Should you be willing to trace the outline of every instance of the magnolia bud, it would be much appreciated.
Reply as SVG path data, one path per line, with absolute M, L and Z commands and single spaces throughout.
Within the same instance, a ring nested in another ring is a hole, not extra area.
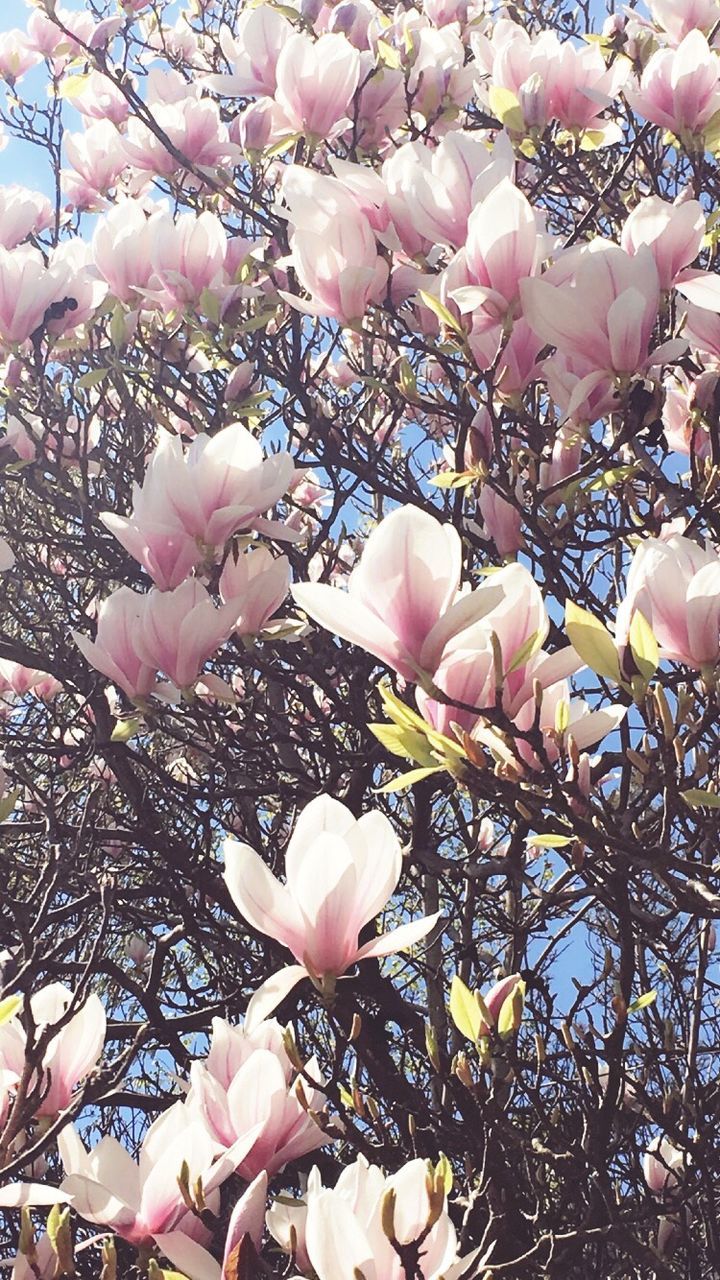
M 126 940 L 125 947 L 126 955 L 131 962 L 138 968 L 144 967 L 150 955 L 151 949 L 148 943 L 138 934 L 134 933 Z

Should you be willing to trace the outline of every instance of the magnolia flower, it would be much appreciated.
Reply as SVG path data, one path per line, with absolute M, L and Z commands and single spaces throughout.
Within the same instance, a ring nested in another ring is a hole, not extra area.
M 317 1168 L 310 1175 L 304 1199 L 293 1203 L 276 1201 L 266 1216 L 269 1231 L 286 1252 L 295 1251 L 299 1269 L 312 1272 L 321 1280 L 355 1280 L 360 1274 L 368 1280 L 404 1280 L 406 1274 L 401 1255 L 391 1242 L 390 1232 L 399 1245 L 409 1247 L 416 1241 L 422 1241 L 418 1250 L 416 1275 L 424 1280 L 455 1280 L 468 1270 L 475 1256 L 458 1259 L 456 1233 L 449 1216 L 441 1174 L 428 1162 L 418 1159 L 410 1161 L 390 1177 L 361 1157 L 343 1169 L 332 1191 L 323 1187 Z
M 647 245 L 640 245 L 632 256 L 608 241 L 597 239 L 589 244 L 563 254 L 544 276 L 521 280 L 519 288 L 523 312 L 530 325 L 543 341 L 553 344 L 559 353 L 579 363 L 584 373 L 574 390 L 566 412 L 570 418 L 591 392 L 617 378 L 626 380 L 646 368 L 676 357 L 686 349 L 685 343 L 672 341 L 650 352 L 650 342 L 657 317 L 660 294 L 660 282 L 652 251 Z
M 126 587 L 120 587 L 100 604 L 97 614 L 97 632 L 95 641 L 76 631 L 71 632 L 75 643 L 88 662 L 120 688 L 132 699 L 143 699 L 149 694 L 155 681 L 156 670 L 141 659 L 137 647 L 141 616 L 146 598 Z
M 29 236 L 38 233 L 50 225 L 53 219 L 52 205 L 46 196 L 18 185 L 7 185 L 0 188 L 0 243 L 5 249 L 12 250 Z
M 207 553 L 220 549 L 234 532 L 251 528 L 277 533 L 276 527 L 261 515 L 274 505 L 290 486 L 294 469 L 292 458 L 284 451 L 265 457 L 258 441 L 240 424 L 231 424 L 212 437 L 200 432 L 185 453 L 179 437 L 163 431 L 147 466 L 142 486 L 133 485 L 133 513 L 128 517 L 103 512 L 100 518 L 134 558 L 139 561 L 163 591 L 178 587 Z
M 720 64 L 716 55 L 710 50 L 705 34 L 694 28 L 685 37 L 676 49 L 662 48 L 653 54 L 643 72 L 638 89 L 625 91 L 631 107 L 647 119 L 694 144 L 702 139 L 705 128 L 720 109 Z
M 359 53 L 343 35 L 329 33 L 314 39 L 305 34 L 295 33 L 285 40 L 275 67 L 276 77 L 275 97 L 293 131 L 324 139 L 332 138 L 339 129 L 347 123 L 351 101 L 359 83 L 360 63 Z
M 108 285 L 112 294 L 122 302 L 140 301 L 136 291 L 146 288 L 152 272 L 151 252 L 154 224 L 161 215 L 157 212 L 148 217 L 141 201 L 127 199 L 118 203 L 97 222 L 92 241 L 93 261 L 98 272 Z
M 652 1140 L 643 1158 L 643 1175 L 649 1190 L 657 1197 L 668 1197 L 677 1190 L 684 1177 L 688 1163 L 687 1155 L 676 1147 L 665 1135 Z
M 484 616 L 502 599 L 502 590 L 492 578 L 476 590 L 463 595 L 459 593 L 462 558 L 462 543 L 455 528 L 414 507 L 398 508 L 379 523 L 367 539 L 360 562 L 349 576 L 347 592 L 321 583 L 302 583 L 291 588 L 295 600 L 313 619 L 336 634 L 368 651 L 409 680 L 416 680 L 420 671 L 433 671 L 447 640 Z
M 251 95 L 273 95 L 276 88 L 276 65 L 283 46 L 295 33 L 293 26 L 285 16 L 268 4 L 264 4 L 244 11 L 239 16 L 234 37 L 226 25 L 221 26 L 219 36 L 220 49 L 233 70 L 230 75 L 214 74 L 202 77 L 201 84 L 226 97 L 245 97 Z
M 469 215 L 466 245 L 454 258 L 444 275 L 443 291 L 459 308 L 461 313 L 472 312 L 475 327 L 484 328 L 511 321 L 519 314 L 519 282 L 535 274 L 547 252 L 546 238 L 540 229 L 535 211 L 510 178 L 504 177 Z
M 106 1034 L 106 1016 L 102 1002 L 92 993 L 78 1010 L 47 1043 L 37 1078 L 33 1078 L 31 1088 L 38 1091 L 40 1098 L 35 1115 L 52 1117 L 68 1107 L 77 1084 L 94 1068 L 101 1054 Z M 53 983 L 37 991 L 30 999 L 30 1009 L 35 1028 L 32 1044 L 61 1020 L 73 1001 L 73 992 L 60 983 Z M 0 1026 L 0 1067 L 20 1077 L 24 1072 L 28 1043 L 27 1033 L 18 1017 Z
M 389 210 L 403 245 L 412 253 L 416 250 L 419 236 L 430 244 L 445 243 L 459 249 L 466 242 L 468 218 L 473 210 L 504 177 L 512 178 L 515 166 L 511 144 L 506 134 L 501 133 L 490 151 L 484 137 L 458 130 L 445 135 L 434 149 L 420 142 L 410 142 L 397 149 L 383 164 L 383 178 L 387 181 Z
M 699 29 L 708 35 L 715 28 L 720 20 L 720 6 L 717 0 L 647 0 L 647 6 L 655 23 L 662 29 L 672 43 L 678 45 L 693 29 Z
M 238 635 L 255 635 L 263 629 L 273 614 L 286 598 L 290 587 L 290 566 L 286 556 L 273 557 L 267 548 L 259 546 L 249 548 L 235 559 L 231 553 L 227 558 L 219 582 L 220 595 L 225 603 L 235 605 L 238 612 L 235 630 Z
M 188 1187 L 194 1190 L 199 1179 L 209 1208 L 213 1211 L 219 1207 L 219 1186 L 229 1176 L 258 1135 L 253 1129 L 217 1160 L 219 1148 L 196 1115 L 182 1102 L 176 1102 L 153 1123 L 144 1135 L 137 1163 L 116 1139 L 107 1136 L 88 1153 L 75 1129 L 69 1124 L 58 1135 L 58 1147 L 66 1174 L 60 1190 L 81 1218 L 109 1229 L 135 1245 L 143 1246 L 155 1239 L 162 1249 L 180 1233 L 205 1244 L 211 1234 L 187 1207 L 178 1181 L 184 1164 L 188 1169 Z
M 259 1023 L 251 1033 L 215 1017 L 209 1054 L 204 1062 L 195 1061 L 191 1068 L 191 1088 L 186 1104 L 198 1113 L 214 1140 L 224 1148 L 230 1148 L 250 1130 L 259 1130 L 257 1139 L 239 1164 L 237 1172 L 250 1181 L 264 1170 L 269 1177 L 288 1163 L 325 1144 L 329 1139 L 311 1116 L 324 1111 L 325 1101 L 323 1094 L 298 1078 L 283 1046 L 283 1030 L 276 1020 Z M 305 1066 L 309 1076 L 319 1078 L 319 1065 L 313 1059 Z
M 635 552 L 628 576 L 626 595 L 618 610 L 616 625 L 616 641 L 621 648 L 628 644 L 633 615 L 639 610 L 651 627 L 664 657 L 699 670 L 714 667 L 720 658 L 720 558 L 715 551 L 705 549 L 690 539 L 671 531 L 665 537 L 644 539 Z
M 478 723 L 481 709 L 495 706 L 497 688 L 502 689 L 502 705 L 510 719 L 518 716 L 529 700 L 534 700 L 534 686 L 538 680 L 544 690 L 577 671 L 582 664 L 572 647 L 568 646 L 552 656 L 543 653 L 542 644 L 549 630 L 549 620 L 540 590 L 525 566 L 513 564 L 489 576 L 488 585 L 496 593 L 492 606 L 480 620 L 456 634 L 450 634 L 433 670 L 433 685 L 452 700 L 464 703 L 477 710 L 461 709 L 436 699 L 430 690 L 418 689 L 416 699 L 420 712 L 427 721 L 446 736 L 451 735 L 453 723 L 471 733 Z M 502 671 L 495 670 L 496 656 L 502 660 Z
M 343 323 L 354 323 L 361 319 L 370 303 L 380 301 L 385 291 L 388 275 L 388 264 L 378 255 L 375 235 L 368 219 L 342 181 L 293 165 L 284 172 L 283 193 L 289 209 L 291 259 L 299 281 L 311 296 L 310 301 L 301 300 L 296 295 L 281 293 L 294 306 L 311 314 L 330 316 Z
M 0 341 L 7 343 L 22 343 L 41 326 L 47 309 L 59 296 L 61 285 L 59 273 L 47 268 L 39 251 L 29 246 L 20 246 L 10 251 L 0 246 Z
M 145 597 L 134 641 L 138 658 L 155 671 L 161 671 L 180 689 L 187 689 L 198 676 L 206 661 L 228 637 L 236 617 L 236 606 L 232 603 L 216 608 L 206 589 L 197 579 L 189 578 L 172 591 L 164 592 L 154 589 Z
M 222 281 L 227 248 L 227 238 L 221 222 L 214 214 L 206 211 L 197 216 L 191 213 L 174 217 L 170 214 L 162 214 L 153 222 L 150 249 L 150 257 L 153 270 L 151 285 L 161 287 L 175 303 L 181 306 L 199 299 L 204 289 L 212 289 Z
M 237 910 L 251 926 L 290 949 L 297 962 L 269 978 L 251 998 L 245 1021 L 246 1030 L 254 1029 L 304 977 L 308 977 L 325 997 L 332 997 L 337 978 L 364 958 L 385 956 L 408 948 L 431 931 L 440 913 L 414 921 L 359 946 L 358 933 L 381 911 L 395 891 L 402 871 L 402 849 L 389 821 L 381 812 L 366 813 L 358 821 L 344 805 L 328 796 L 319 796 L 304 808 L 296 824 L 286 855 L 286 884 L 279 883 L 253 848 L 230 838 L 225 841 L 225 881 Z
M 655 196 L 649 196 L 639 202 L 624 224 L 621 241 L 622 248 L 633 256 L 643 244 L 649 247 L 655 262 L 661 288 L 667 291 L 675 284 L 683 271 L 699 254 L 705 232 L 705 214 L 698 200 L 691 200 L 674 205 Z

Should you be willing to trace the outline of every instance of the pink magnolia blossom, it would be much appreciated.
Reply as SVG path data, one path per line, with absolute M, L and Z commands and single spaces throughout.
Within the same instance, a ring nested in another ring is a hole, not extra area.
M 467 338 L 468 344 L 478 367 L 483 370 L 494 369 L 494 385 L 497 396 L 501 401 L 515 406 L 531 382 L 542 373 L 537 359 L 543 344 L 522 315 L 512 322 L 511 332 L 505 337 L 507 325 L 496 324 L 489 328 L 485 328 L 486 318 L 481 308 L 472 314 L 472 329 Z
M 520 312 L 520 282 L 535 274 L 547 252 L 546 238 L 540 229 L 535 211 L 510 178 L 503 178 L 469 216 L 466 246 L 456 255 L 445 273 L 443 291 L 459 308 L 462 313 L 473 312 L 474 325 L 481 330 L 500 323 L 510 323 Z
M 581 135 L 588 131 L 599 133 L 602 146 L 619 141 L 621 134 L 614 122 L 607 122 L 602 115 L 621 91 L 629 73 L 629 63 L 619 58 L 608 68 L 600 52 L 595 46 L 579 46 L 570 41 L 560 42 L 554 32 L 544 30 L 532 38 L 519 24 L 507 19 L 501 19 L 495 24 L 491 38 L 479 32 L 473 35 L 472 44 L 482 75 L 478 88 L 483 97 L 491 85 L 509 92 L 516 100 L 518 113 L 528 133 L 542 134 L 551 119 L 557 119 L 567 130 Z
M 34 66 L 40 61 L 40 56 L 27 40 L 25 32 L 15 28 L 0 33 L 0 77 L 13 85 L 19 80 Z
M 239 114 L 231 127 L 231 138 L 238 141 L 243 150 L 248 153 L 260 153 L 283 138 L 292 136 L 293 131 L 281 107 L 272 97 L 264 96 L 252 103 Z
M 376 65 L 372 52 L 361 52 L 359 86 L 353 104 L 357 119 L 357 133 L 359 145 L 368 150 L 387 151 L 388 137 L 403 124 L 406 117 L 405 94 L 405 82 L 402 69 Z
M 407 84 L 414 112 L 418 112 L 428 121 L 446 109 L 460 107 L 470 98 L 474 76 L 474 69 L 465 63 L 465 49 L 458 28 L 453 25 L 439 29 L 426 25 L 417 27 L 412 38 L 412 63 Z
M 416 680 L 420 671 L 432 671 L 448 638 L 486 615 L 502 597 L 499 589 L 491 582 L 463 595 L 459 593 L 462 556 L 461 539 L 452 525 L 443 524 L 430 515 L 410 506 L 397 509 L 379 523 L 367 540 L 360 562 L 348 578 L 348 592 L 322 583 L 296 584 L 291 590 L 297 604 L 317 622 L 344 639 L 362 647 L 409 680 Z
M 717 0 L 647 0 L 647 6 L 656 25 L 662 29 L 672 44 L 679 45 L 686 36 L 696 29 L 707 35 L 715 28 L 720 20 L 720 5 Z
M 692 383 L 680 370 L 665 385 L 665 395 L 662 411 L 662 421 L 668 447 L 688 456 L 695 455 L 699 460 L 710 456 L 712 446 L 710 433 L 703 414 L 712 403 L 718 381 L 718 374 L 709 370 Z
M 478 504 L 479 512 L 482 517 L 485 535 L 494 543 L 499 556 L 504 557 L 512 555 L 524 546 L 524 541 L 521 530 L 522 523 L 521 510 L 517 506 L 503 497 L 489 483 L 482 486 Z M 523 505 L 521 484 L 518 480 L 517 502 Z
M 137 652 L 137 639 L 145 598 L 127 587 L 120 587 L 100 604 L 97 615 L 97 632 L 95 641 L 76 631 L 72 633 L 75 643 L 88 662 L 125 692 L 132 699 L 145 699 L 155 683 L 156 671 L 142 661 Z
M 560 43 L 556 55 L 551 53 L 549 65 L 551 80 L 550 96 L 552 113 L 564 127 L 572 132 L 600 131 L 605 145 L 619 141 L 622 136 L 619 126 L 602 121 L 600 113 L 612 104 L 624 86 L 630 72 L 629 62 L 617 57 L 608 68 L 597 45 L 576 45 L 568 40 Z
M 377 8 L 372 0 L 341 0 L 330 12 L 328 19 L 328 30 L 345 36 L 358 50 L 367 51 L 370 46 L 369 28 L 377 16 Z
M 276 532 L 275 526 L 262 517 L 290 487 L 294 466 L 291 456 L 284 451 L 265 457 L 258 441 L 241 424 L 231 424 L 212 437 L 200 432 L 185 453 L 179 437 L 163 431 L 148 464 L 143 485 L 133 487 L 133 512 L 128 518 L 105 512 L 101 516 L 103 522 L 150 574 L 158 586 L 165 590 L 179 586 L 193 567 L 209 552 L 221 548 L 234 532 L 254 528 Z
M 59 274 L 47 268 L 39 251 L 29 246 L 20 246 L 10 251 L 0 246 L 0 341 L 7 343 L 22 343 L 42 324 L 46 312 L 51 303 L 57 300 L 60 287 Z
M 311 314 L 330 316 L 343 323 L 357 322 L 363 317 L 370 303 L 379 301 L 384 295 L 388 274 L 388 264 L 378 255 L 375 237 L 368 219 L 361 211 L 353 197 L 338 179 L 325 176 L 299 166 L 293 166 L 284 173 L 283 193 L 289 208 L 290 242 L 292 261 L 300 283 L 312 297 L 308 302 L 291 295 L 281 294 L 293 305 Z
M 197 216 L 191 213 L 174 217 L 169 213 L 161 215 L 153 221 L 150 250 L 150 257 L 153 273 L 151 284 L 161 286 L 175 303 L 181 306 L 198 299 L 205 289 L 212 289 L 222 283 L 227 247 L 227 238 L 221 222 L 214 214 L 206 211 Z
M 652 1194 L 660 1198 L 671 1196 L 673 1191 L 677 1191 L 686 1171 L 688 1160 L 687 1155 L 676 1147 L 667 1137 L 663 1136 L 652 1140 L 643 1158 L 643 1174 L 647 1185 Z
M 705 231 L 705 214 L 698 200 L 690 200 L 677 204 L 672 204 L 654 195 L 642 200 L 633 210 L 624 224 L 621 242 L 623 250 L 632 255 L 644 244 L 651 250 L 658 273 L 661 289 L 668 290 L 675 284 L 682 271 L 691 264 L 700 252 Z
M 78 237 L 62 241 L 50 252 L 48 265 L 57 282 L 56 289 L 56 301 L 59 305 L 57 314 L 47 319 L 45 327 L 49 335 L 62 336 L 71 333 L 92 319 L 108 292 L 106 284 L 98 278 L 94 269 L 91 246 Z M 99 436 L 99 422 L 94 430 L 95 444 Z M 88 448 L 92 447 L 88 440 Z M 72 305 L 68 305 L 68 298 Z
M 520 281 L 520 294 L 524 315 L 539 337 L 555 346 L 560 354 L 581 362 L 588 371 L 575 388 L 567 412 L 572 417 L 576 405 L 608 377 L 628 378 L 645 368 L 681 354 L 685 344 L 673 342 L 651 352 L 650 344 L 659 306 L 660 282 L 651 250 L 643 244 L 632 257 L 615 244 L 598 239 L 588 246 L 565 254 L 544 276 Z
M 30 692 L 42 699 L 50 699 L 58 693 L 62 686 L 52 675 L 39 669 L 30 668 L 9 659 L 0 659 L 0 687 L 3 691 L 11 690 L 20 697 Z
M 48 198 L 42 194 L 17 185 L 7 185 L 0 188 L 0 245 L 9 250 L 13 249 L 28 237 L 45 229 L 51 224 L 54 216 L 52 206 Z
M 55 1035 L 51 1035 L 44 1052 L 38 1079 L 33 1079 L 31 1087 L 40 1089 L 41 1098 L 35 1115 L 53 1117 L 68 1107 L 76 1087 L 96 1065 L 102 1051 L 106 1030 L 106 1016 L 102 1002 L 92 993 Z M 33 1043 L 61 1020 L 73 1001 L 73 992 L 59 983 L 54 983 L 37 990 L 30 1000 L 30 1009 L 35 1027 Z M 19 1078 L 24 1073 L 27 1043 L 27 1034 L 19 1018 L 15 1017 L 0 1027 L 0 1067 L 13 1073 Z
M 572 423 L 559 427 L 553 442 L 549 461 L 541 462 L 539 470 L 539 484 L 541 490 L 547 490 L 561 484 L 579 468 L 584 441 L 583 434 Z
M 276 89 L 276 65 L 283 46 L 296 32 L 286 16 L 267 4 L 263 4 L 255 8 L 243 11 L 238 20 L 234 37 L 227 26 L 222 25 L 219 35 L 220 49 L 232 69 L 231 74 L 214 74 L 203 77 L 200 83 L 225 97 L 272 96 Z
M 283 1030 L 275 1020 L 259 1023 L 251 1033 L 215 1017 L 210 1051 L 205 1062 L 194 1061 L 191 1068 L 191 1088 L 186 1104 L 198 1113 L 213 1138 L 222 1148 L 230 1148 L 250 1130 L 259 1130 L 256 1140 L 236 1169 L 241 1177 L 251 1181 L 264 1170 L 269 1177 L 288 1163 L 327 1143 L 328 1138 L 310 1114 L 324 1112 L 325 1100 L 323 1094 L 298 1078 L 283 1046 Z M 319 1066 L 313 1059 L 305 1067 L 310 1077 L 319 1078 Z
M 306 1273 L 310 1271 L 320 1280 L 355 1280 L 360 1273 L 369 1280 L 404 1280 L 405 1272 L 400 1255 L 391 1243 L 385 1228 L 388 1199 L 393 1201 L 393 1235 L 401 1246 L 423 1239 L 418 1252 L 418 1276 L 426 1280 L 457 1280 L 469 1267 L 473 1257 L 458 1259 L 458 1240 L 443 1197 L 439 1207 L 435 1200 L 441 1192 L 433 1166 L 419 1158 L 408 1162 L 390 1177 L 361 1157 L 343 1169 L 332 1191 L 323 1187 L 317 1168 L 310 1173 L 305 1198 L 294 1203 L 276 1201 L 267 1214 L 268 1229 L 284 1250 L 290 1252 L 295 1239 L 298 1265 Z
M 540 589 L 525 566 L 514 564 L 491 574 L 481 591 L 493 590 L 489 609 L 475 623 L 456 633 L 450 632 L 433 668 L 433 684 L 450 698 L 476 708 L 494 706 L 496 686 L 503 690 L 503 705 L 508 715 L 513 717 L 532 694 L 533 679 L 540 678 L 544 686 L 572 673 L 581 663 L 570 647 L 548 661 L 544 680 L 541 673 L 528 674 L 532 653 L 538 654 L 549 629 L 549 621 Z M 453 721 L 470 732 L 478 720 L 479 710 L 465 711 L 437 701 L 426 690 L 418 689 L 416 698 L 420 712 L 439 731 L 449 737 Z M 503 671 L 495 673 L 492 635 L 502 658 Z
M 249 1185 L 234 1207 L 229 1221 L 224 1250 L 222 1270 L 224 1276 L 233 1252 L 241 1242 L 244 1236 L 249 1236 L 255 1247 L 259 1251 L 263 1233 L 267 1195 L 268 1177 L 263 1170 Z
M 431 244 L 446 243 L 458 249 L 465 244 L 469 219 L 474 209 L 504 177 L 511 179 L 514 171 L 514 156 L 507 135 L 501 133 L 491 151 L 483 137 L 457 130 L 446 135 L 435 149 L 416 141 L 407 143 L 396 151 L 383 165 L 383 176 L 403 173 L 402 180 L 394 189 L 390 202 L 390 212 L 405 245 L 404 224 L 409 222 L 414 233 L 423 237 Z M 407 247 L 412 251 L 411 239 Z
M 75 134 L 66 132 L 63 141 L 67 158 L 74 172 L 63 171 L 63 184 L 77 202 L 81 191 L 80 178 L 91 198 L 93 194 L 106 193 L 114 184 L 127 163 L 119 145 L 119 135 L 115 126 L 110 120 L 99 120 L 83 131 Z
M 305 807 L 296 824 L 286 855 L 286 884 L 279 883 L 258 854 L 250 846 L 228 838 L 225 843 L 225 881 L 236 908 L 253 928 L 276 939 L 291 951 L 297 962 L 267 980 L 253 995 L 246 1015 L 245 1028 L 252 1030 L 306 975 L 326 998 L 333 995 L 337 978 L 364 958 L 385 956 L 408 948 L 431 931 L 440 913 L 403 925 L 360 946 L 358 934 L 383 909 L 397 887 L 403 866 L 400 844 L 388 819 L 379 812 L 366 813 L 357 821 L 347 807 L 328 796 L 319 796 Z
M 98 221 L 93 237 L 92 248 L 95 265 L 100 275 L 107 283 L 113 295 L 123 302 L 137 301 L 136 291 L 146 287 L 152 273 L 151 253 L 153 241 L 154 224 L 161 215 L 157 213 L 148 218 L 142 202 L 128 199 L 120 202 Z
M 221 597 L 225 603 L 235 605 L 238 611 L 235 632 L 239 635 L 254 635 L 260 632 L 287 596 L 290 588 L 290 566 L 286 556 L 273 557 L 267 548 L 258 546 L 249 548 L 235 559 L 232 554 L 228 556 L 220 578 L 219 589 Z
M 144 600 L 135 638 L 136 651 L 141 660 L 154 670 L 161 671 L 181 690 L 189 687 L 198 676 L 206 661 L 227 639 L 236 617 L 235 605 L 231 604 L 216 608 L 204 586 L 196 578 L 189 578 L 173 590 L 164 592 L 154 588 Z
M 698 669 L 713 668 L 720 658 L 720 558 L 715 551 L 707 549 L 676 532 L 669 532 L 665 538 L 646 538 L 636 549 L 628 575 L 626 595 L 618 610 L 615 639 L 620 647 L 627 644 L 633 615 L 638 609 L 651 626 L 664 657 Z
M 454 737 L 455 726 L 488 745 L 487 723 L 482 710 L 495 707 L 499 696 L 502 709 L 518 730 L 511 756 L 514 767 L 542 768 L 541 761 L 524 736 L 533 726 L 536 713 L 535 695 L 538 685 L 542 692 L 539 722 L 545 753 L 552 761 L 558 757 L 558 736 L 555 728 L 558 704 L 568 703 L 568 729 L 580 749 L 593 744 L 616 727 L 626 713 L 623 706 L 591 711 L 582 700 L 571 700 L 566 678 L 580 669 L 583 664 L 571 645 L 549 655 L 541 646 L 550 626 L 542 596 L 527 569 L 515 563 L 491 575 L 503 595 L 482 620 L 449 638 L 432 673 L 432 689 L 417 689 L 416 700 L 420 713 L 429 724 L 446 737 Z M 502 670 L 496 670 L 496 652 L 502 657 Z M 436 690 L 445 695 L 448 701 L 439 699 Z
M 692 29 L 676 49 L 660 49 L 653 54 L 643 72 L 638 89 L 627 89 L 626 94 L 631 106 L 647 119 L 694 144 L 702 139 L 704 131 L 720 108 L 720 64 L 701 31 Z
M 343 35 L 328 33 L 315 40 L 304 34 L 294 33 L 286 40 L 277 60 L 275 97 L 294 131 L 321 139 L 328 139 L 344 126 L 350 113 L 350 105 L 359 82 L 360 64 L 359 53 Z
M 183 1163 L 189 1167 L 189 1187 L 193 1190 L 199 1178 L 210 1210 L 219 1208 L 219 1185 L 233 1172 L 235 1159 L 242 1160 L 244 1149 L 252 1145 L 257 1133 L 252 1131 L 232 1150 L 218 1157 L 219 1148 L 196 1115 L 181 1101 L 168 1108 L 150 1127 L 144 1136 L 137 1163 L 116 1139 L 107 1136 L 88 1153 L 73 1126 L 66 1126 L 58 1136 L 58 1147 L 66 1174 L 60 1189 L 82 1219 L 110 1229 L 134 1245 L 148 1245 L 155 1237 L 162 1248 L 166 1233 L 171 1242 L 177 1231 L 204 1245 L 211 1234 L 186 1207 L 178 1182 Z
M 115 126 L 123 125 L 130 115 L 130 106 L 122 92 L 109 77 L 96 70 L 91 70 L 86 80 L 81 82 L 78 93 L 73 96 L 73 105 L 86 120 L 111 122 Z M 115 133 L 115 149 L 119 159 L 122 155 L 120 135 Z
M 217 104 L 208 98 L 198 99 L 188 97 L 178 102 L 160 103 L 152 107 L 153 118 L 176 152 L 193 165 L 213 168 L 235 154 L 235 147 L 228 139 L 227 130 L 220 118 Z M 144 122 L 133 116 L 128 122 L 127 133 L 121 143 L 127 162 L 140 172 L 166 177 L 175 173 L 182 167 L 182 163 Z
M 511 1000 L 521 980 L 521 974 L 513 973 L 496 982 L 483 997 L 483 1001 L 490 1018 L 490 1026 L 482 1021 L 478 1034 L 478 1039 L 482 1036 L 489 1036 L 497 1024 L 506 1001 Z

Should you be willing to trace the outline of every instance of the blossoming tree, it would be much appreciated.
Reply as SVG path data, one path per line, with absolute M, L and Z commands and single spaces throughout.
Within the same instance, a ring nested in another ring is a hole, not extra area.
M 719 1014 L 720 602 L 720 0 L 651 0 L 599 17 L 591 0 L 406 0 L 27 0 L 0 32 L 0 474 L 0 1265 L 12 1280 L 262 1280 L 696 1279 L 720 1274 Z

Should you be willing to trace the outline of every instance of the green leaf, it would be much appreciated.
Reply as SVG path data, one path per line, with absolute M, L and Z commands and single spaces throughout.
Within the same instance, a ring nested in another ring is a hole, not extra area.
M 444 766 L 432 766 L 419 768 L 408 772 L 375 789 L 375 794 L 390 794 L 404 789 L 434 774 L 444 772 Z
M 76 388 L 85 389 L 89 389 L 101 384 L 108 376 L 110 372 L 109 368 L 105 367 L 89 371 L 74 382 Z
M 543 640 L 543 635 L 541 631 L 535 631 L 524 643 L 513 656 L 512 660 L 504 674 L 504 679 L 525 664 L 541 647 Z
M 657 991 L 654 989 L 641 995 L 629 1004 L 626 1013 L 631 1014 L 637 1012 L 653 1004 L 657 997 Z
M 701 807 L 716 808 L 720 808 L 720 795 L 706 790 L 698 789 L 691 789 L 681 793 L 681 798 L 691 807 L 696 808 Z
M 507 1039 L 519 1029 L 523 1014 L 526 985 L 523 979 L 519 979 L 511 992 L 504 1001 L 497 1020 L 497 1032 L 501 1039 Z
M 659 647 L 651 627 L 641 611 L 636 610 L 632 618 L 629 634 L 630 647 L 634 662 L 643 678 L 646 682 L 650 680 L 657 669 L 659 661 Z
M 599 675 L 620 683 L 621 678 L 616 647 L 612 637 L 605 626 L 590 613 L 569 599 L 566 603 L 565 624 L 568 638 L 583 662 Z
M 378 39 L 376 43 L 377 53 L 381 62 L 386 66 L 397 71 L 402 68 L 402 60 L 397 50 L 387 42 L 382 39 Z
M 463 334 L 463 329 L 459 322 L 437 297 L 423 290 L 419 290 L 418 295 L 424 306 L 426 306 L 440 321 L 447 328 L 458 334 Z
M 59 87 L 57 96 L 67 100 L 72 100 L 82 94 L 86 87 L 90 78 L 89 74 L 66 76 L 63 80 Z
M 429 750 L 427 737 L 418 731 L 393 724 L 375 723 L 367 726 L 374 735 L 391 753 L 416 762 L 424 767 L 431 767 L 436 763 Z
M 133 717 L 129 719 L 116 722 L 111 733 L 111 742 L 119 742 L 124 743 L 130 741 L 137 733 L 142 720 L 138 717 Z
M 70 1210 L 69 1206 L 62 1207 L 56 1204 L 50 1211 L 47 1220 L 46 1230 L 53 1250 L 57 1256 L 58 1262 L 58 1273 L 64 1276 L 75 1276 L 73 1257 L 73 1244 L 70 1226 Z
M 21 788 L 14 788 L 0 798 L 0 822 L 4 822 L 10 815 L 14 809 L 21 792 Z
M 636 474 L 639 470 L 639 466 L 635 464 L 615 467 L 607 470 L 590 482 L 586 487 L 589 492 L 611 489 L 616 485 Z
M 512 91 L 499 85 L 491 85 L 488 96 L 490 109 L 494 116 L 510 131 L 522 134 L 526 133 L 526 125 L 518 98 Z
M 482 1026 L 482 1017 L 480 1008 L 474 994 L 457 974 L 452 978 L 449 1006 L 450 1015 L 457 1029 L 469 1040 L 476 1042 Z
M 149 1280 L 188 1280 L 187 1276 L 174 1270 L 162 1269 L 154 1258 L 150 1258 L 148 1265 L 147 1272 Z
M 546 833 L 544 834 L 526 836 L 526 843 L 537 848 L 560 848 L 565 847 L 573 843 L 575 837 L 561 834 Z
M 12 995 L 0 1001 L 0 1025 L 2 1025 L 14 1017 L 22 1005 L 24 998 L 20 995 Z
M 452 1190 L 453 1184 L 453 1175 L 452 1168 L 448 1159 L 445 1155 L 441 1153 L 435 1169 L 436 1178 L 441 1180 L 447 1197 Z
M 435 486 L 444 489 L 455 489 L 469 486 L 479 478 L 472 472 L 457 472 L 449 470 L 438 473 L 428 482 Z

